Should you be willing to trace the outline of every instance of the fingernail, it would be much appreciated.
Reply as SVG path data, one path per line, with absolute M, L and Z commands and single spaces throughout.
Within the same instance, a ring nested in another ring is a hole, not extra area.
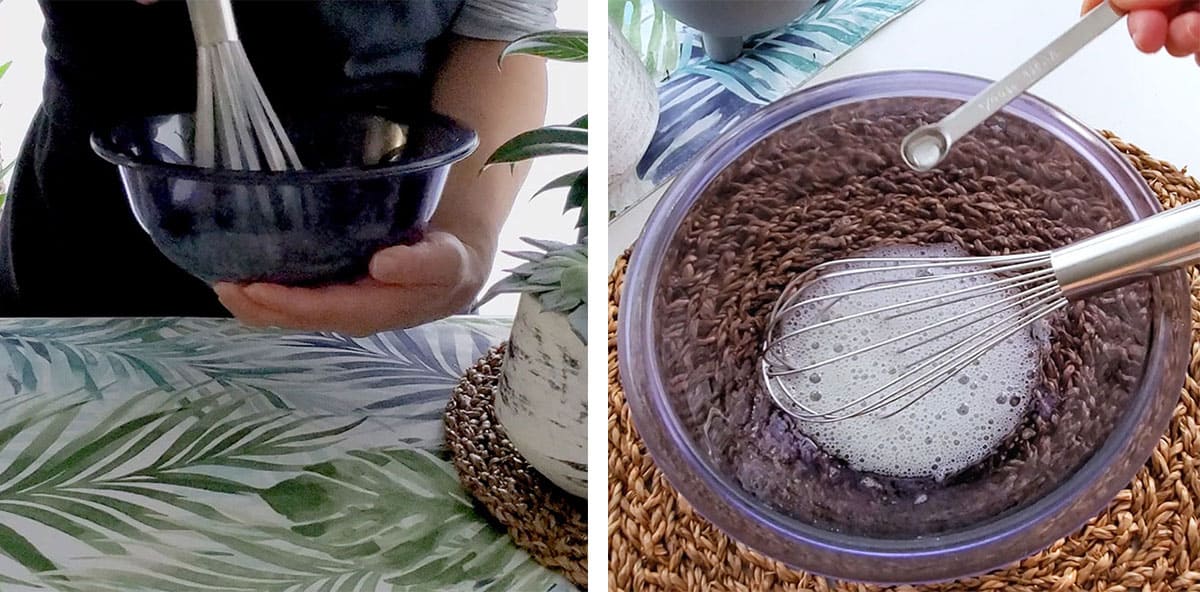
M 1128 19 L 1128 28 L 1130 36 L 1136 46 L 1140 49 L 1144 46 L 1144 40 L 1142 37 L 1143 29 L 1139 22 L 1139 19 Z
M 369 271 L 372 275 L 377 276 L 381 274 L 387 274 L 401 263 L 402 256 L 389 250 L 380 252 L 375 255 L 370 262 L 369 267 Z
M 394 248 L 390 248 L 390 249 L 378 252 L 373 259 L 374 262 L 384 265 L 393 265 L 401 260 L 401 255 L 395 252 Z

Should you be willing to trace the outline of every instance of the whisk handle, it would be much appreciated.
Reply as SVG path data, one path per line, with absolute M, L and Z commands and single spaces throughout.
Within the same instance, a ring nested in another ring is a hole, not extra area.
M 214 45 L 225 42 L 238 40 L 238 36 L 230 0 L 186 0 L 197 46 L 201 47 Z
M 1172 270 L 1200 261 L 1200 202 L 1193 202 L 1072 244 L 1051 252 L 1052 266 L 1066 297 L 1078 297 L 1105 290 L 1138 277 Z

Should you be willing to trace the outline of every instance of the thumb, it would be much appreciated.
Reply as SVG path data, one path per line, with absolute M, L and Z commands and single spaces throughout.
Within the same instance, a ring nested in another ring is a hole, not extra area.
M 1186 3 L 1181 0 L 1112 0 L 1112 4 L 1120 10 L 1126 12 L 1130 12 L 1138 10 L 1160 10 L 1166 12 L 1178 12 L 1181 7 Z M 1098 1 L 1093 4 L 1099 4 Z
M 387 284 L 414 287 L 420 286 L 455 287 L 461 283 L 469 261 L 469 252 L 463 243 L 453 234 L 440 231 L 431 231 L 417 244 L 389 247 L 376 253 L 370 262 L 370 274 L 375 280 Z
M 1165 10 L 1177 7 L 1182 4 L 1181 0 L 1111 0 L 1112 5 L 1122 13 L 1126 13 L 1138 10 Z M 1081 13 L 1086 13 L 1097 6 L 1108 0 L 1084 0 Z

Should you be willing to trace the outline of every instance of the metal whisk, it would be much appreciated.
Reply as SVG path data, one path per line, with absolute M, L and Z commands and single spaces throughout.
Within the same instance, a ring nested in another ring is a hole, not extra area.
M 1200 261 L 1200 201 L 1170 210 L 1049 252 L 985 257 L 903 257 L 853 258 L 824 263 L 795 278 L 783 291 L 769 318 L 760 367 L 765 386 L 778 406 L 804 422 L 831 423 L 875 413 L 885 417 L 897 414 L 933 392 L 1004 341 L 1033 326 L 1074 299 L 1117 287 L 1140 277 L 1172 270 Z M 824 409 L 817 409 L 817 401 L 802 391 L 805 375 L 820 382 L 818 370 L 890 346 L 887 359 L 901 360 L 880 380 L 883 384 L 865 393 L 845 393 Z M 855 340 L 862 345 L 834 347 L 834 355 L 813 356 L 827 338 Z M 871 327 L 870 335 L 845 335 L 848 326 Z M 899 323 L 904 329 L 878 335 Z
M 257 171 L 266 168 L 273 171 L 303 168 L 295 150 L 251 66 L 238 36 L 230 0 L 188 0 L 187 4 L 197 46 L 197 67 L 198 71 L 194 161 L 197 166 Z

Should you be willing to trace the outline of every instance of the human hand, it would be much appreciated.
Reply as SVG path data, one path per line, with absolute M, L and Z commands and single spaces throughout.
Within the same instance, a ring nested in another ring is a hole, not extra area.
M 1138 49 L 1146 53 L 1155 53 L 1165 47 L 1170 55 L 1177 57 L 1193 56 L 1200 64 L 1200 7 L 1195 1 L 1163 0 L 1111 0 L 1115 8 L 1128 13 L 1127 22 L 1130 35 Z M 1100 4 L 1103 0 L 1085 0 L 1083 5 L 1084 13 Z
M 227 283 L 219 284 L 214 288 L 222 304 L 240 320 L 249 325 L 313 331 L 333 331 L 362 336 L 385 330 L 411 327 L 461 312 L 469 306 L 486 280 L 492 261 L 492 252 L 473 247 L 449 232 L 430 229 L 421 242 L 410 246 L 396 246 L 379 251 L 370 261 L 370 276 L 353 284 L 311 288 L 302 288 L 260 283 L 243 286 Z

